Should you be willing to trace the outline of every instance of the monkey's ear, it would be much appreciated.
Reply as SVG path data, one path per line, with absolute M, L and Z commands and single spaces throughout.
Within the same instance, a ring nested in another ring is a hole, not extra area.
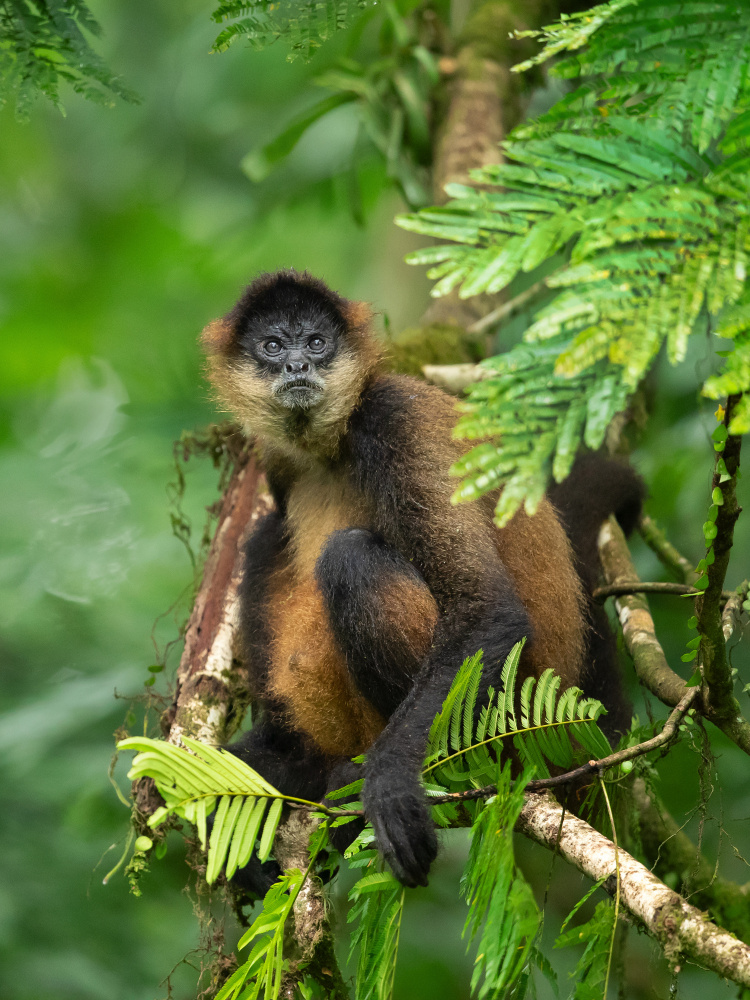
M 230 346 L 234 332 L 233 324 L 225 318 L 219 318 L 210 322 L 202 331 L 200 339 L 204 352 L 208 355 L 225 354 Z
M 359 301 L 346 300 L 342 312 L 345 320 L 350 331 L 363 332 L 367 331 L 371 323 L 373 316 L 372 310 L 367 303 Z

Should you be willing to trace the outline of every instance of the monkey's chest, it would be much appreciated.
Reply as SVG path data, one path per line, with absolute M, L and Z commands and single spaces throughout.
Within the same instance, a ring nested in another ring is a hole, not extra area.
M 302 475 L 290 490 L 287 500 L 287 522 L 290 538 L 290 560 L 297 579 L 301 581 L 313 577 L 316 563 L 327 540 L 333 532 L 353 527 L 370 528 L 372 524 L 366 502 L 344 474 L 334 472 L 329 469 L 317 466 Z
M 284 703 L 295 728 L 305 732 L 326 754 L 352 756 L 367 750 L 385 724 L 383 718 L 357 690 L 331 630 L 330 615 L 337 612 L 326 607 L 314 577 L 315 565 L 329 536 L 335 531 L 351 527 L 370 527 L 364 503 L 342 478 L 313 471 L 302 478 L 291 491 L 287 501 L 287 520 L 290 538 L 288 563 L 275 575 L 270 603 L 271 647 L 270 693 Z

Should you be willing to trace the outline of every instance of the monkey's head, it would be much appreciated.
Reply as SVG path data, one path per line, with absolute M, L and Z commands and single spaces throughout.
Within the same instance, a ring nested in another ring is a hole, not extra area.
M 247 289 L 229 314 L 205 327 L 201 338 L 208 358 L 210 378 L 221 401 L 238 417 L 248 431 L 263 439 L 314 447 L 328 443 L 335 448 L 346 418 L 357 403 L 364 387 L 379 363 L 379 351 L 369 329 L 371 314 L 367 306 L 342 298 L 310 274 L 287 270 L 260 276 Z

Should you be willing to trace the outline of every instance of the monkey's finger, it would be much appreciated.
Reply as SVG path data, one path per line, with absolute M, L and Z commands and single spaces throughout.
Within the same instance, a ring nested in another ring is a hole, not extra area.
M 383 820 L 380 816 L 376 815 L 371 820 L 380 852 L 383 857 L 391 868 L 396 878 L 407 887 L 413 888 L 421 884 L 426 884 L 426 876 L 421 873 L 402 830 L 400 838 L 393 829 L 394 824 Z

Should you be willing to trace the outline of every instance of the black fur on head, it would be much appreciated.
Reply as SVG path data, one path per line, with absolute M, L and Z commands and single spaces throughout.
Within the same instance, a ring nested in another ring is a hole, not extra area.
M 272 273 L 262 274 L 248 287 L 226 318 L 235 330 L 235 344 L 240 349 L 257 337 L 264 328 L 309 326 L 314 329 L 329 327 L 341 336 L 346 328 L 345 312 L 348 302 L 326 286 L 324 282 L 305 272 L 287 269 Z

